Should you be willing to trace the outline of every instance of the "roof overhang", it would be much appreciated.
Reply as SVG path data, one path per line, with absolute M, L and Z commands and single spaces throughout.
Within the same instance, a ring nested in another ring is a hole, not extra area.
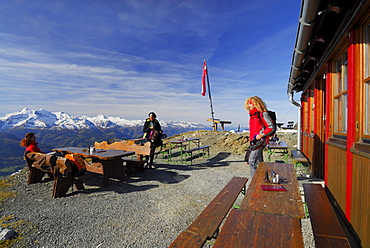
M 294 92 L 304 91 L 309 87 L 309 83 L 315 78 L 318 71 L 327 60 L 328 56 L 336 45 L 347 33 L 353 23 L 353 19 L 357 16 L 366 0 L 355 0 L 351 1 L 341 0 L 302 0 L 300 17 L 298 27 L 295 45 L 292 60 L 287 93 L 292 96 Z

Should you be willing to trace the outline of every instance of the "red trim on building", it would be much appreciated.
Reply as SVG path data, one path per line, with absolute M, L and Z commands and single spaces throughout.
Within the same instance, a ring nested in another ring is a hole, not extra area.
M 326 68 L 326 86 L 325 109 L 331 109 L 331 104 L 332 98 L 331 94 L 332 90 L 332 84 L 331 79 L 332 81 L 331 74 L 331 63 L 327 63 Z M 326 111 L 325 126 L 325 140 L 326 142 L 328 140 L 331 135 L 331 111 Z M 327 185 L 328 179 L 328 145 L 324 141 L 324 146 L 326 157 L 325 155 L 324 164 L 324 179 L 325 185 Z
M 355 103 L 356 95 L 355 97 L 356 89 L 356 72 L 355 63 L 356 59 L 355 46 L 355 33 L 353 29 L 350 34 L 349 40 L 348 55 L 348 91 L 347 116 L 348 124 L 347 129 L 347 133 L 346 168 L 346 209 L 345 213 L 348 220 L 350 222 L 351 214 L 352 190 L 353 172 L 352 168 L 353 162 L 353 157 L 352 153 L 350 149 L 353 145 L 355 141 L 356 121 L 356 111 L 348 111 L 356 109 Z

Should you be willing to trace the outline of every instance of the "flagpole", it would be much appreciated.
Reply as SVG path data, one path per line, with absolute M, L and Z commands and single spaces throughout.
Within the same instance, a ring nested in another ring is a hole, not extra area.
M 209 78 L 208 69 L 208 65 L 207 68 L 207 79 L 208 93 L 210 102 L 210 106 L 212 118 L 212 125 L 214 132 L 216 129 L 214 119 L 214 114 L 211 95 L 210 85 Z M 203 61 L 206 63 L 206 60 Z

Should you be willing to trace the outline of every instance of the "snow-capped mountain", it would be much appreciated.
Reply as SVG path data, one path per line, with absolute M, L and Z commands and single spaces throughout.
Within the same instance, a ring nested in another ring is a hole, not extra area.
M 0 130 L 19 129 L 17 128 L 30 129 L 59 130 L 67 129 L 70 130 L 97 129 L 107 129 L 119 127 L 129 127 L 142 126 L 145 122 L 142 120 L 129 120 L 116 117 L 107 117 L 101 114 L 95 117 L 82 116 L 81 118 L 75 117 L 63 112 L 50 112 L 44 109 L 36 110 L 32 110 L 25 107 L 23 110 L 5 115 L 4 117 L 0 117 Z M 210 127 L 203 124 L 187 122 L 167 122 L 161 121 L 161 126 L 169 128 L 183 128 L 206 129 Z

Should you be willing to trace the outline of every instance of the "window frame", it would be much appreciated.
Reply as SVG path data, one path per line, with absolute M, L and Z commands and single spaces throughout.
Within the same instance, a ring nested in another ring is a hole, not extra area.
M 343 50 L 338 57 L 334 60 L 333 67 L 333 97 L 332 95 L 333 101 L 333 128 L 334 136 L 340 138 L 346 138 L 347 134 L 348 122 L 348 54 L 347 50 Z

